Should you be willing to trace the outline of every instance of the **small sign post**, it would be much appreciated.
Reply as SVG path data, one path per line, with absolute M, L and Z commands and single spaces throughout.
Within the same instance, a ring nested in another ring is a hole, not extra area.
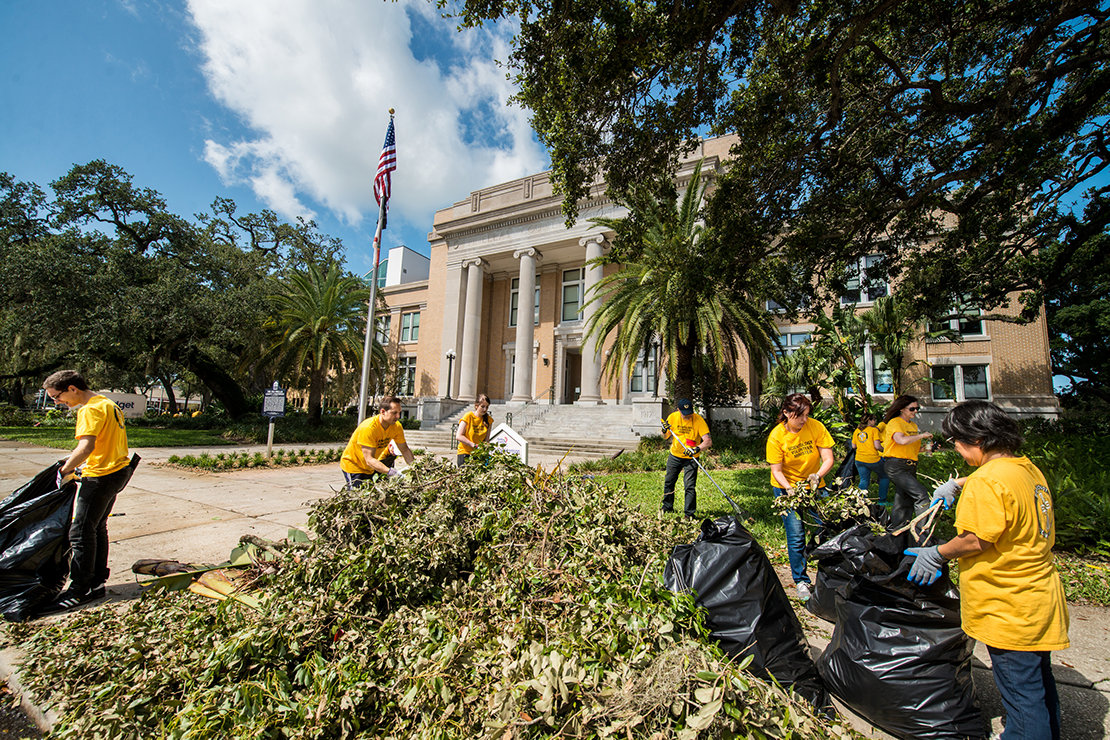
M 279 387 L 278 381 L 274 381 L 272 388 L 264 391 L 262 415 L 270 420 L 267 439 L 267 458 L 272 458 L 272 449 L 275 419 L 284 416 L 286 400 L 286 390 Z
M 528 442 L 518 433 L 505 423 L 501 423 L 490 432 L 488 439 L 489 444 L 501 446 L 505 452 L 517 455 L 526 465 L 528 461 Z

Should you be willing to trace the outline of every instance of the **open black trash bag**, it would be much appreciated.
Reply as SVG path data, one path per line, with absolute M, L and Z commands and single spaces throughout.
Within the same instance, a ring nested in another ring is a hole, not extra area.
M 857 474 L 855 466 L 856 454 L 856 449 L 850 447 L 844 459 L 838 467 L 832 480 L 826 479 L 827 487 L 830 492 L 836 492 L 841 491 L 853 485 Z
M 902 552 L 909 543 L 906 535 L 873 534 L 862 524 L 831 538 L 818 548 L 838 549 L 840 559 L 833 568 L 832 558 L 825 558 L 825 594 L 833 593 L 836 626 L 829 644 L 817 661 L 817 668 L 829 692 L 862 717 L 895 737 L 931 740 L 986 737 L 987 731 L 972 684 L 971 660 L 974 643 L 961 629 L 958 594 L 946 570 L 932 586 L 919 587 L 906 579 L 913 559 Z M 830 579 L 844 579 L 833 588 Z
M 816 616 L 831 622 L 836 622 L 835 603 L 837 589 L 847 584 L 853 576 L 860 575 L 881 579 L 888 577 L 902 562 L 902 537 L 896 542 L 892 540 L 884 548 L 890 552 L 884 557 L 876 549 L 876 539 L 869 525 L 850 520 L 835 527 L 829 524 L 816 532 L 807 545 L 807 559 L 816 563 L 815 580 L 805 607 Z M 872 505 L 871 517 L 884 527 L 889 525 L 889 512 L 884 506 Z
M 765 679 L 772 676 L 784 687 L 789 687 L 818 708 L 827 707 L 828 699 L 809 654 L 805 636 L 783 588 L 763 549 L 735 516 L 703 521 L 701 534 L 694 543 L 675 547 L 665 567 L 664 584 L 674 592 L 694 591 L 696 603 L 707 610 L 707 626 L 726 654 L 735 658 L 753 656 L 748 670 Z
M 76 484 L 72 481 L 59 489 L 56 484 L 57 471 L 63 463 L 59 461 L 43 471 L 0 503 L 0 615 L 8 621 L 22 621 L 34 615 L 38 606 L 55 598 L 61 591 L 68 576 L 70 549 L 68 537 Z

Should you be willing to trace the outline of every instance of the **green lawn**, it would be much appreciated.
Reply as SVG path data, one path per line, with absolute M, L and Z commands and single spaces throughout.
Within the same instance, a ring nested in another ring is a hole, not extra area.
M 164 429 L 137 427 L 128 427 L 127 434 L 129 447 L 184 447 L 234 444 L 213 430 L 189 429 Z M 74 437 L 74 427 L 0 427 L 0 439 L 24 442 L 65 450 L 73 449 L 76 444 Z
M 780 517 L 771 510 L 771 494 L 768 468 L 749 468 L 711 471 L 712 478 L 741 508 L 749 518 L 745 524 L 765 549 L 774 564 L 787 563 L 785 532 Z M 621 491 L 630 504 L 646 512 L 658 512 L 661 504 L 664 473 L 660 471 L 596 475 L 596 479 L 616 491 Z M 732 513 L 732 508 L 704 472 L 699 472 L 697 485 L 698 519 L 690 521 L 692 532 L 704 517 L 714 518 Z M 676 488 L 676 508 L 682 509 L 683 490 L 681 477 Z

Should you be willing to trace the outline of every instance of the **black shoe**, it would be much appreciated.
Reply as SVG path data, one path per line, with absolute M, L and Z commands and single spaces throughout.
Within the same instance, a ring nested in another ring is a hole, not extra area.
M 89 593 L 90 600 L 93 600 L 103 598 L 106 596 L 106 585 L 102 583 L 98 586 L 91 589 Z
M 94 595 L 93 591 L 78 592 L 68 590 L 60 594 L 56 600 L 48 604 L 39 611 L 43 615 L 56 613 L 69 610 L 88 603 L 101 597 Z

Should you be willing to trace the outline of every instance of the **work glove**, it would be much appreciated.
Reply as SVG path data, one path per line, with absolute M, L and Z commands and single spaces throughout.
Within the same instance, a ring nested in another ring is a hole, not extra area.
M 687 455 L 692 458 L 699 454 L 701 450 L 697 447 L 691 447 L 684 444 L 683 443 L 683 447 Z
M 671 431 L 671 425 L 665 420 L 661 420 L 661 428 L 664 435 Z
M 961 488 L 956 479 L 950 479 L 936 488 L 931 499 L 930 506 L 935 505 L 938 500 L 942 501 L 945 509 L 950 509 Z
M 401 474 L 401 472 L 394 468 L 388 468 L 387 473 L 387 477 L 390 478 L 397 476 Z
M 820 483 L 820 476 L 815 473 L 807 476 L 807 481 L 810 489 L 815 490 L 819 487 Z
M 916 558 L 907 577 L 908 580 L 919 585 L 931 585 L 940 577 L 945 559 L 940 555 L 938 546 L 907 548 L 903 552 Z
M 76 478 L 75 474 L 73 472 L 63 475 L 60 468 L 59 469 L 56 476 L 56 485 L 58 489 L 62 488 L 68 483 Z

